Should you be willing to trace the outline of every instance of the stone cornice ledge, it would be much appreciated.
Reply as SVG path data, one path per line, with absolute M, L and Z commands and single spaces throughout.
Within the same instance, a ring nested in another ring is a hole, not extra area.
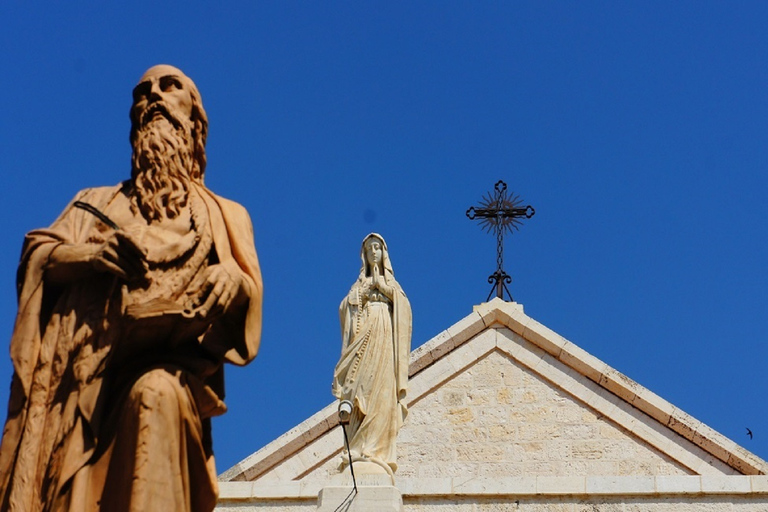
M 450 497 L 467 496 L 490 497 L 545 496 L 662 496 L 695 495 L 768 496 L 768 476 L 738 476 L 613 476 L 563 477 L 547 476 L 483 478 L 462 477 L 446 478 L 398 478 L 396 486 L 405 497 Z M 245 501 L 314 500 L 325 484 L 318 481 L 309 482 L 292 481 L 280 483 L 219 482 L 220 490 L 219 503 Z

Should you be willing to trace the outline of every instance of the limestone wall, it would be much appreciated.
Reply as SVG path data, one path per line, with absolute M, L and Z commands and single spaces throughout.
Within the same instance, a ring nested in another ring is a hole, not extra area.
M 763 512 L 768 510 L 768 498 L 758 498 L 709 497 L 693 498 L 669 497 L 648 499 L 638 498 L 587 499 L 565 498 L 555 500 L 540 498 L 519 499 L 510 501 L 497 499 L 472 500 L 452 499 L 424 499 L 405 502 L 405 512 L 574 512 Z
M 765 512 L 768 508 L 768 476 L 663 476 L 641 477 L 541 477 L 468 478 L 402 479 L 397 484 L 402 494 L 405 512 L 500 512 L 504 511 L 527 512 L 562 511 L 575 512 L 643 512 L 670 511 Z M 219 511 L 232 512 L 307 512 L 316 510 L 318 493 L 324 488 L 322 483 L 294 482 L 274 485 L 256 484 L 245 482 L 222 483 Z
M 620 497 L 608 499 L 600 498 L 562 498 L 558 499 L 544 498 L 523 498 L 512 500 L 496 498 L 474 499 L 445 499 L 441 498 L 421 499 L 406 499 L 404 503 L 404 512 L 567 512 L 765 512 L 768 508 L 768 498 L 755 497 L 751 498 L 719 497 L 709 497 L 688 498 L 672 497 L 645 498 Z M 289 502 L 275 501 L 271 503 L 231 503 L 219 505 L 216 510 L 222 512 L 316 512 L 317 506 L 315 502 L 307 501 L 302 505 Z
M 398 440 L 400 467 L 397 475 L 413 477 L 448 477 L 467 476 L 488 477 L 550 475 L 554 476 L 629 475 L 684 475 L 690 472 L 536 375 L 524 370 L 504 353 L 493 351 L 468 369 L 445 383 L 435 392 L 426 396 L 414 407 Z

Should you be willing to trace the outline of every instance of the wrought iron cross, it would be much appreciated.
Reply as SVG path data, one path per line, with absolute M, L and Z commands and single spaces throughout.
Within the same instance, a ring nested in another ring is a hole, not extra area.
M 503 269 L 503 236 L 505 231 L 518 230 L 523 217 L 530 219 L 535 213 L 534 207 L 528 205 L 523 207 L 519 196 L 508 194 L 506 182 L 499 180 L 495 185 L 495 194 L 487 193 L 483 198 L 478 207 L 470 207 L 465 213 L 470 220 L 480 219 L 480 225 L 487 232 L 494 232 L 497 237 L 497 270 L 489 276 L 488 282 L 494 284 L 488 296 L 488 301 L 496 290 L 496 296 L 502 299 L 505 291 L 511 302 L 513 300 L 507 285 L 513 280 Z

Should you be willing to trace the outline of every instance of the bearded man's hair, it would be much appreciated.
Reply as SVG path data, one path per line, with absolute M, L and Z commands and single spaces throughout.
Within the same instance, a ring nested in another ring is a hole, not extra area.
M 191 172 L 194 166 L 193 149 L 190 132 L 183 124 L 172 122 L 164 117 L 155 117 L 145 124 L 137 131 L 133 145 L 132 168 L 133 200 L 144 217 L 150 221 L 165 217 L 174 218 L 179 215 L 187 202 Z

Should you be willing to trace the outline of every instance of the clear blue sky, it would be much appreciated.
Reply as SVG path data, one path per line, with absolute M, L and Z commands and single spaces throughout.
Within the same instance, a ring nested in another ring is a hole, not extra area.
M 337 308 L 359 271 L 359 243 L 371 230 L 384 234 L 397 277 L 412 300 L 415 348 L 468 314 L 488 295 L 487 277 L 495 268 L 495 241 L 463 214 L 502 178 L 538 212 L 507 240 L 505 259 L 514 295 L 529 315 L 763 458 L 768 458 L 766 306 L 768 302 L 768 200 L 768 3 L 691 1 L 481 2 L 127 2 L 29 2 L 6 0 L 0 6 L 0 163 L 5 180 L 0 196 L 4 248 L 0 257 L 0 344 L 7 346 L 16 310 L 14 276 L 24 232 L 50 224 L 78 189 L 119 182 L 129 176 L 128 112 L 133 86 L 146 68 L 158 63 L 176 64 L 198 83 L 210 121 L 207 184 L 216 192 L 246 205 L 253 219 L 266 288 L 262 351 L 247 368 L 229 368 L 227 379 L 229 413 L 213 422 L 219 472 L 259 449 L 330 402 L 331 375 L 341 347 Z M 11 382 L 9 357 L 0 357 L 0 381 Z M 0 401 L 4 412 L 8 386 L 1 384 Z

